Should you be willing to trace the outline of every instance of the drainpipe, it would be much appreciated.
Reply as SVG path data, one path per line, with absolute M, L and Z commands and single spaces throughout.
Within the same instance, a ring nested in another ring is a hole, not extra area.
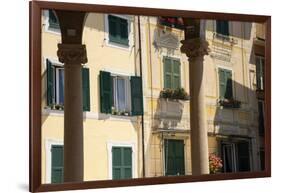
M 141 118 L 141 123 L 142 139 L 142 160 L 143 164 L 142 162 L 143 168 L 142 168 L 143 170 L 143 177 L 145 177 L 145 153 L 144 136 L 144 116 L 142 113 Z M 139 63 L 140 67 L 140 74 L 141 80 L 143 80 L 142 77 L 142 52 L 141 41 L 141 37 L 140 20 L 140 16 L 138 16 L 138 28 L 139 44 L 139 58 L 140 56 L 139 60 L 140 64 Z M 142 94 L 143 92 L 143 87 L 141 88 L 142 90 Z

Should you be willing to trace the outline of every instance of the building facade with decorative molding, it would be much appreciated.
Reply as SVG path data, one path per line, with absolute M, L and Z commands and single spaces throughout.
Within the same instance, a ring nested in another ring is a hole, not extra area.
M 82 68 L 82 74 L 84 150 L 84 180 L 126 179 L 133 178 L 175 175 L 192 175 L 191 163 L 190 124 L 190 110 L 189 64 L 188 57 L 180 51 L 181 42 L 184 38 L 184 27 L 180 18 L 150 17 L 140 17 L 140 26 L 136 16 L 124 15 L 89 13 L 85 21 L 82 41 L 86 46 L 88 62 Z M 261 116 L 257 95 L 259 80 L 255 64 L 259 59 L 253 48 L 257 35 L 256 24 L 249 23 L 218 21 L 207 20 L 202 23 L 202 35 L 209 44 L 209 54 L 204 57 L 205 95 L 205 113 L 207 118 L 208 140 L 208 152 L 215 154 L 221 158 L 223 163 L 222 172 L 257 171 L 262 168 L 262 137 L 259 131 Z M 42 13 L 42 155 L 42 183 L 63 183 L 64 93 L 64 66 L 57 57 L 57 44 L 61 42 L 59 23 L 54 11 L 45 9 Z

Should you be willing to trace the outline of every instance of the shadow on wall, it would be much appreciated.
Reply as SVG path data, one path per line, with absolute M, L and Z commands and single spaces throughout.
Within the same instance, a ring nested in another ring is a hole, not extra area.
M 246 40 L 250 40 L 251 36 L 251 33 L 253 24 L 250 22 L 245 22 L 233 21 L 229 21 L 229 35 L 235 38 L 239 38 Z M 216 21 L 214 20 L 207 20 L 206 30 L 216 32 Z
M 153 126 L 152 124 L 153 129 L 173 129 L 177 128 L 178 124 L 181 122 L 183 113 L 184 105 L 183 101 L 172 99 L 157 98 L 157 104 L 153 119 Z

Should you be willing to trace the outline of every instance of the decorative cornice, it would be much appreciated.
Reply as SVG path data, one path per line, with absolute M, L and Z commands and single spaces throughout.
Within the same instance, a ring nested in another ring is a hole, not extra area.
M 201 38 L 195 38 L 197 39 L 193 39 L 183 40 L 181 41 L 182 45 L 181 48 L 181 52 L 186 54 L 187 57 L 192 58 L 198 57 L 201 56 L 208 55 L 210 51 L 209 47 L 209 43 L 205 40 L 199 39 Z
M 87 63 L 87 58 L 86 47 L 85 45 L 77 44 L 58 44 L 58 48 L 57 55 L 58 57 L 60 62 L 66 64 L 83 64 Z

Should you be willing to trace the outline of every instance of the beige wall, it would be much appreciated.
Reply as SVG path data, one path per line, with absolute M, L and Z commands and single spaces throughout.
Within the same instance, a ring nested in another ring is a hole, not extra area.
M 99 83 L 98 79 L 99 71 L 103 70 L 130 76 L 139 74 L 139 62 L 138 43 L 133 35 L 136 31 L 135 18 L 128 16 L 130 23 L 129 48 L 122 48 L 108 43 L 107 39 L 105 14 L 91 14 L 87 16 L 83 33 L 83 42 L 87 48 L 88 62 L 85 66 L 90 69 L 90 95 L 91 111 L 84 114 L 84 150 L 85 180 L 100 180 L 109 178 L 109 157 L 108 146 L 111 142 L 126 143 L 132 143 L 135 147 L 134 152 L 135 177 L 141 177 L 142 173 L 141 128 L 137 117 L 123 117 L 99 114 Z M 255 72 L 255 66 L 252 59 L 253 25 L 248 23 L 230 22 L 230 37 L 230 41 L 224 41 L 214 36 L 215 22 L 208 20 L 206 24 L 206 38 L 210 45 L 211 53 L 205 57 L 204 72 L 206 79 L 206 110 L 209 133 L 227 135 L 232 134 L 257 138 L 257 110 L 254 90 L 255 84 L 253 76 Z M 146 176 L 150 177 L 163 175 L 163 139 L 168 138 L 181 139 L 185 140 L 185 166 L 186 174 L 191 174 L 191 166 L 189 128 L 189 101 L 181 102 L 159 100 L 159 94 L 164 85 L 163 72 L 163 56 L 179 58 L 181 62 L 181 85 L 189 94 L 189 65 L 187 57 L 179 51 L 180 43 L 177 49 L 169 49 L 162 47 L 155 47 L 155 40 L 165 32 L 174 34 L 179 40 L 184 39 L 184 34 L 181 30 L 158 27 L 156 18 L 150 17 L 141 17 L 141 32 L 142 54 L 144 103 L 145 153 Z M 42 117 L 42 182 L 46 182 L 46 151 L 45 144 L 48 139 L 63 141 L 63 114 L 58 111 L 44 109 L 46 105 L 46 89 L 45 58 L 56 60 L 57 45 L 60 41 L 60 34 L 44 30 L 44 17 L 42 17 L 43 24 L 42 37 Z M 232 70 L 232 76 L 234 80 L 234 97 L 242 102 L 242 107 L 238 109 L 222 109 L 217 103 L 219 90 L 218 83 L 218 71 L 220 67 Z M 209 137 L 209 151 L 218 153 L 217 139 L 215 134 Z M 173 134 L 174 135 L 159 132 L 159 128 L 175 128 L 180 131 Z

